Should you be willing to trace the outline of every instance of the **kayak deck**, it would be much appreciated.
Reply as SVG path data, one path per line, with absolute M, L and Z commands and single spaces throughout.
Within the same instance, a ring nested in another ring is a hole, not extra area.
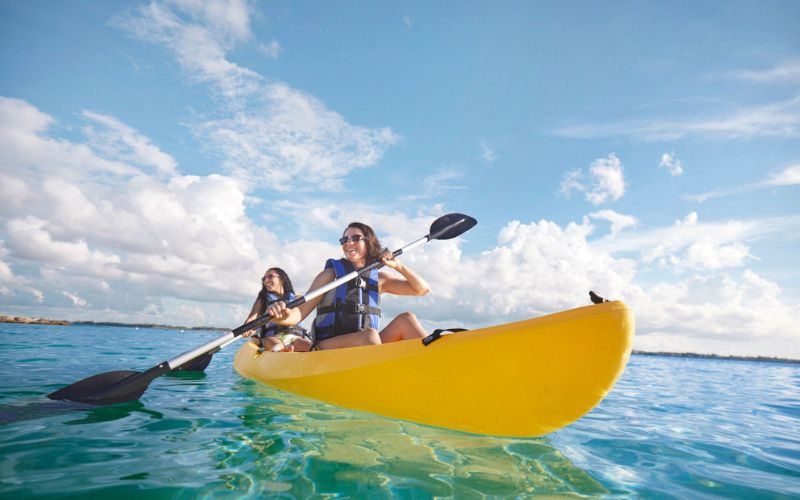
M 522 321 L 447 335 L 425 347 L 420 340 L 306 353 L 260 353 L 252 342 L 245 343 L 236 355 L 234 367 L 241 375 L 283 390 L 349 408 L 430 425 L 480 434 L 503 436 L 539 436 L 556 430 L 580 418 L 604 398 L 621 374 L 630 356 L 634 327 L 633 313 L 624 303 L 616 301 L 580 308 Z

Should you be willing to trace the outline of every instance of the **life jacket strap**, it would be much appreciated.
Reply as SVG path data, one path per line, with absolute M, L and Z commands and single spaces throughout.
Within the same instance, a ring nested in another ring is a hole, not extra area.
M 366 304 L 340 303 L 337 303 L 333 305 L 320 307 L 318 309 L 318 314 L 325 314 L 333 312 L 338 313 L 343 313 L 362 314 L 366 313 L 372 315 L 381 316 L 381 309 L 379 308 L 367 306 Z

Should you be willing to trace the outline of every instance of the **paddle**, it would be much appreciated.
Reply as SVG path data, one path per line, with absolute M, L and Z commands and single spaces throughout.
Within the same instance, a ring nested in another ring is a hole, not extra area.
M 188 364 L 200 364 L 210 360 L 210 356 L 246 332 L 270 322 L 271 317 L 265 314 L 195 349 L 186 352 L 169 361 L 165 361 L 143 372 L 128 370 L 106 372 L 89 377 L 48 394 L 48 398 L 56 400 L 64 400 L 101 405 L 137 400 L 145 391 L 154 379 L 167 373 L 178 370 Z M 475 226 L 478 222 L 473 218 L 459 213 L 451 213 L 441 217 L 432 223 L 429 234 L 391 253 L 396 257 L 431 240 L 445 240 L 455 238 Z M 335 288 L 375 268 L 383 267 L 382 261 L 377 261 L 359 270 L 354 271 L 338 279 L 303 296 L 298 297 L 287 304 L 288 308 L 294 308 Z

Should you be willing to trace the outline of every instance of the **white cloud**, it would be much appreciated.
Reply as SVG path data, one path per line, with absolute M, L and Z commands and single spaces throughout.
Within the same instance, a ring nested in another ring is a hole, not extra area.
M 481 155 L 482 159 L 487 163 L 494 163 L 497 159 L 496 153 L 494 149 L 488 144 L 484 141 L 480 142 Z
M 764 355 L 800 358 L 800 331 L 797 326 L 800 315 L 800 308 L 785 303 L 781 298 L 779 286 L 746 269 L 738 278 L 727 274 L 697 275 L 680 282 L 669 284 L 663 283 L 653 287 L 643 299 L 637 319 L 641 328 L 647 332 L 635 340 L 638 348 L 660 351 L 712 353 L 734 355 Z
M 266 44 L 260 44 L 259 47 L 260 51 L 266 55 L 271 59 L 277 60 L 283 51 L 283 49 L 279 42 L 273 39 L 270 43 Z
M 670 227 L 650 229 L 633 234 L 621 235 L 601 239 L 597 243 L 598 247 L 611 252 L 637 252 L 642 262 L 647 264 L 655 263 L 662 267 L 680 270 L 716 270 L 725 268 L 742 266 L 754 258 L 747 245 L 742 242 L 775 230 L 767 223 L 734 221 L 723 223 L 699 223 L 697 213 L 693 212 Z
M 767 186 L 781 186 L 800 185 L 800 164 L 796 164 L 788 167 L 770 177 L 762 183 Z
M 681 161 L 674 157 L 674 153 L 663 153 L 659 166 L 666 168 L 673 177 L 679 176 L 683 174 L 683 167 Z
M 470 274 L 457 273 L 460 279 L 451 284 L 453 300 L 441 302 L 439 284 L 434 277 L 432 306 L 447 308 L 453 316 L 472 326 L 493 324 L 497 317 L 520 318 L 588 303 L 586 292 L 593 289 L 608 297 L 623 299 L 634 309 L 637 320 L 637 335 L 634 348 L 666 351 L 712 352 L 741 355 L 771 355 L 800 357 L 800 306 L 785 302 L 777 285 L 746 269 L 737 277 L 714 271 L 694 274 L 678 282 L 658 282 L 646 289 L 636 284 L 639 264 L 633 260 L 616 257 L 601 246 L 588 240 L 593 228 L 586 223 L 562 228 L 551 222 L 542 221 L 532 224 L 510 223 L 500 232 L 497 247 L 474 258 L 461 257 L 460 269 L 469 268 Z M 426 278 L 446 274 L 430 266 L 421 271 Z M 691 217 L 680 225 L 698 225 Z M 437 318 L 437 311 L 430 311 L 426 318 Z M 438 323 L 444 324 L 453 319 L 441 318 Z
M 92 127 L 85 127 L 84 134 L 89 138 L 89 143 L 93 149 L 112 159 L 128 162 L 133 162 L 144 166 L 153 167 L 158 171 L 165 174 L 175 175 L 177 166 L 176 161 L 169 155 L 165 153 L 151 143 L 146 137 L 112 117 L 84 110 L 83 116 L 104 127 L 104 130 L 97 130 Z
M 785 61 L 771 68 L 764 70 L 746 70 L 736 71 L 728 74 L 731 78 L 758 83 L 779 83 L 783 82 L 796 83 L 800 83 L 800 60 Z
M 237 113 L 232 116 L 197 124 L 194 129 L 198 136 L 207 138 L 216 151 L 223 153 L 225 168 L 236 176 L 251 182 L 262 184 L 278 191 L 336 191 L 342 189 L 342 179 L 353 170 L 374 165 L 382 156 L 384 151 L 399 139 L 390 129 L 372 129 L 350 125 L 338 114 L 328 109 L 314 97 L 281 84 L 272 84 L 264 89 L 263 99 L 253 104 L 247 113 Z
M 230 13 L 202 3 L 187 0 L 171 4 L 155 1 L 115 20 L 116 24 L 143 40 L 162 45 L 170 49 L 186 72 L 196 81 L 209 84 L 222 99 L 217 117 L 199 119 L 189 125 L 201 143 L 213 152 L 224 156 L 223 166 L 235 176 L 246 181 L 281 191 L 303 190 L 336 191 L 342 189 L 342 178 L 353 170 L 374 165 L 382 156 L 385 150 L 397 142 L 398 138 L 389 128 L 372 129 L 349 124 L 341 115 L 329 109 L 317 98 L 280 82 L 270 81 L 253 71 L 239 66 L 226 59 L 227 52 L 237 44 L 250 39 L 248 3 L 242 2 L 227 2 L 233 9 Z
M 759 137 L 796 137 L 800 135 L 800 96 L 779 102 L 733 109 L 727 113 L 701 119 L 683 116 L 672 118 L 656 118 L 597 124 L 593 123 L 568 126 L 556 129 L 554 133 L 559 136 L 585 139 L 624 136 L 643 141 L 672 141 L 687 137 L 707 137 L 721 139 L 745 139 Z
M 90 134 L 90 142 L 81 144 L 49 137 L 43 128 L 54 121 L 25 102 L 0 102 L 21 112 L 21 118 L 5 121 L 0 129 L 0 145 L 12 144 L 13 156 L 0 148 L 0 174 L 3 178 L 0 202 L 0 236 L 3 242 L 1 275 L 15 279 L 2 285 L 20 301 L 35 300 L 39 311 L 55 305 L 47 297 L 61 296 L 64 289 L 99 309 L 113 308 L 121 315 L 134 315 L 137 309 L 145 310 L 147 303 L 177 302 L 174 311 L 179 309 L 180 301 L 218 301 L 223 304 L 247 299 L 258 284 L 252 277 L 262 271 L 262 261 L 283 254 L 275 237 L 264 229 L 254 225 L 245 214 L 245 189 L 238 180 L 222 175 L 197 176 L 165 175 L 164 169 L 154 168 L 152 176 L 129 166 L 121 160 L 113 162 L 120 167 L 97 178 L 94 171 L 70 168 L 76 163 L 103 164 L 107 141 L 97 142 L 97 136 Z M 147 138 L 110 116 L 101 120 L 135 144 L 152 146 L 141 151 L 159 151 Z M 31 117 L 37 118 L 39 132 L 31 134 Z M 22 171 L 10 167 L 10 161 L 27 165 Z M 142 156 L 128 155 L 126 160 L 143 162 Z M 91 307 L 85 307 L 84 314 L 91 314 Z M 18 138 L 26 147 L 14 143 Z M 10 276 L 12 266 L 18 273 Z
M 426 176 L 416 185 L 414 194 L 401 197 L 400 199 L 404 201 L 413 201 L 427 199 L 437 199 L 452 191 L 466 190 L 466 186 L 456 184 L 452 183 L 463 176 L 461 173 L 452 169 L 441 169 Z
M 117 175 L 138 175 L 140 171 L 122 162 L 110 161 L 99 156 L 87 144 L 76 144 L 45 136 L 55 120 L 24 101 L 0 96 L 0 150 L 4 154 L 0 160 L 0 173 L 13 177 L 29 176 L 29 172 L 34 170 L 40 173 L 58 172 L 62 176 L 73 178 L 93 173 L 105 173 Z
M 583 192 L 586 200 L 593 204 L 598 205 L 609 200 L 616 201 L 624 195 L 626 184 L 624 177 L 624 167 L 620 161 L 613 152 L 608 158 L 600 158 L 590 164 L 588 176 L 580 169 L 568 172 L 562 181 L 560 187 L 560 192 L 566 196 L 570 195 L 572 191 Z M 588 181 L 592 185 L 586 185 Z
M 611 223 L 611 235 L 614 235 L 627 228 L 631 228 L 637 226 L 637 220 L 634 216 L 624 215 L 610 209 L 606 209 L 588 214 L 591 218 L 605 220 Z
M 67 297 L 71 300 L 74 306 L 79 307 L 83 307 L 87 305 L 87 301 L 76 294 L 66 291 L 62 291 L 62 294 Z
M 33 216 L 23 218 L 11 219 L 6 225 L 7 244 L 12 256 L 22 259 L 57 266 L 67 266 L 78 269 L 82 272 L 105 276 L 115 274 L 114 267 L 120 262 L 120 258 L 114 254 L 91 249 L 85 240 L 80 239 L 69 241 L 55 239 L 48 227 L 48 222 Z
M 779 187 L 796 185 L 800 184 L 800 164 L 796 164 L 785 168 L 761 181 L 730 188 L 715 189 L 704 193 L 688 196 L 687 199 L 701 203 L 710 199 L 736 195 L 755 191 L 761 189 L 772 187 Z

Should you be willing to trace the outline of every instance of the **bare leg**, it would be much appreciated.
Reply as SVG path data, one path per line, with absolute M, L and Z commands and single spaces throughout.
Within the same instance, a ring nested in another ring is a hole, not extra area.
M 346 347 L 381 344 L 381 338 L 376 330 L 372 328 L 367 328 L 366 330 L 343 335 L 323 340 L 317 343 L 318 350 L 334 349 Z
M 305 352 L 309 351 L 312 345 L 311 341 L 305 338 L 299 338 L 290 343 L 284 350 L 288 352 L 292 352 L 294 351 L 301 352 Z
M 383 343 L 393 342 L 401 340 L 417 339 L 425 337 L 427 334 L 422 327 L 414 313 L 408 312 L 404 312 L 393 319 L 380 333 L 380 338 Z
M 274 336 L 270 336 L 266 337 L 261 337 L 257 343 L 267 351 L 271 351 L 275 350 L 276 346 L 280 346 L 277 348 L 281 349 L 283 348 L 283 344 L 280 339 Z

